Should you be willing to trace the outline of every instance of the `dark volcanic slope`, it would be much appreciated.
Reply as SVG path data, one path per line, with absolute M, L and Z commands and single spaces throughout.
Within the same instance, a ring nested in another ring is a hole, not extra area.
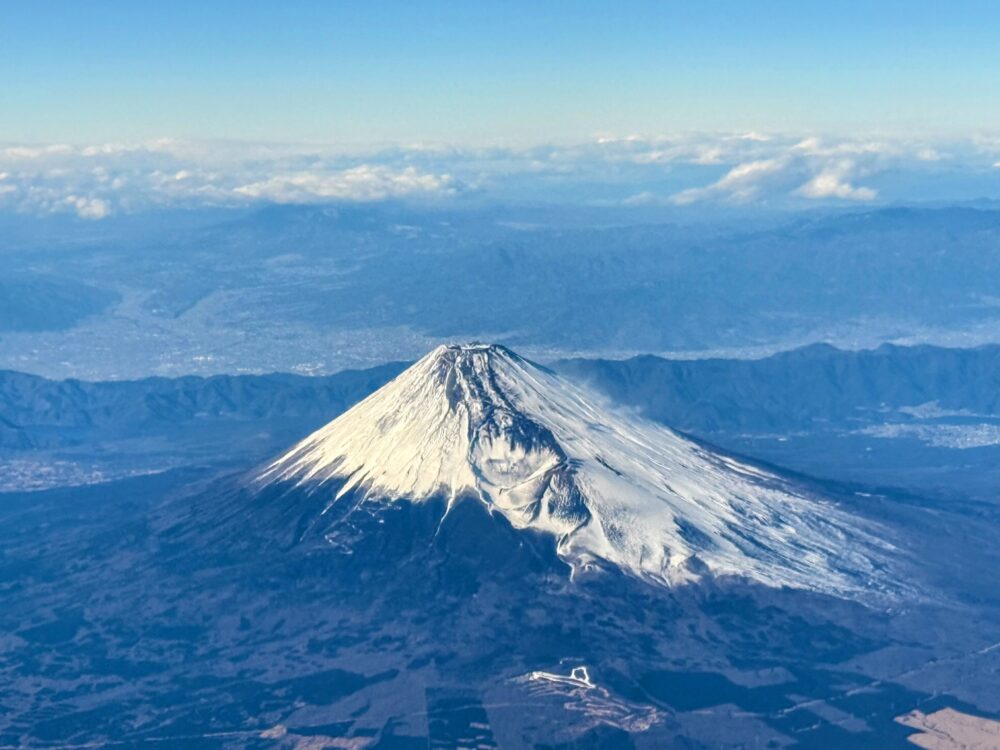
M 671 593 L 607 571 L 570 581 L 549 540 L 516 530 L 475 502 L 460 503 L 445 516 L 444 503 L 363 505 L 338 517 L 325 535 L 300 534 L 324 508 L 318 497 L 281 487 L 254 493 L 235 479 L 175 473 L 90 488 L 0 497 L 0 632 L 6 633 L 0 688 L 0 747 L 64 747 L 77 745 L 290 748 L 305 737 L 353 737 L 358 748 L 457 747 L 474 738 L 481 747 L 744 747 L 748 737 L 806 748 L 904 748 L 907 730 L 891 721 L 900 712 L 946 706 L 1000 716 L 1000 697 L 993 679 L 1000 637 L 997 594 L 982 575 L 964 575 L 1000 564 L 993 546 L 984 543 L 982 523 L 890 499 L 868 498 L 869 510 L 910 533 L 916 547 L 927 551 L 921 588 L 930 594 L 950 585 L 946 605 L 912 602 L 888 612 L 818 595 L 737 584 L 688 586 Z M 585 665 L 593 686 L 551 681 Z

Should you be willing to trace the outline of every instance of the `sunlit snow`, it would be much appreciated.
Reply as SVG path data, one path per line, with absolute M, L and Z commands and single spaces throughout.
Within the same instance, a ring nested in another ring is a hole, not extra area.
M 475 344 L 440 346 L 374 394 L 291 449 L 263 471 L 262 482 L 288 481 L 313 485 L 331 481 L 331 502 L 355 492 L 372 502 L 478 499 L 519 529 L 534 529 L 556 537 L 558 554 L 577 570 L 599 560 L 639 576 L 673 586 L 706 574 L 743 576 L 767 584 L 845 593 L 881 586 L 876 574 L 888 549 L 870 526 L 776 475 L 717 453 L 655 423 L 609 408 L 598 396 L 499 346 Z

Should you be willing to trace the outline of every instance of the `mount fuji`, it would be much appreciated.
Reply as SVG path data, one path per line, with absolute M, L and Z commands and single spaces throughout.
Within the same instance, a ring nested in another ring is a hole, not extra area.
M 909 730 L 892 719 L 913 710 L 995 714 L 1000 602 L 992 574 L 1000 560 L 989 508 L 966 515 L 919 498 L 807 479 L 753 464 L 607 403 L 598 395 L 498 345 L 441 346 L 274 461 L 135 477 L 70 492 L 7 497 L 0 513 L 0 624 L 6 633 L 0 747 L 156 746 L 281 750 L 327 747 L 387 750 L 470 747 L 521 750 L 641 750 L 645 748 L 905 748 Z
M 336 545 L 340 525 L 354 514 L 403 503 L 443 502 L 445 517 L 464 503 L 478 503 L 515 530 L 548 539 L 573 577 L 611 568 L 661 586 L 673 587 L 705 577 L 739 577 L 761 584 L 852 597 L 891 588 L 886 576 L 894 550 L 876 524 L 848 513 L 810 487 L 722 453 L 636 415 L 615 410 L 600 397 L 501 346 L 478 344 L 440 346 L 386 385 L 259 471 L 252 485 L 272 497 L 296 496 L 311 510 L 298 522 L 297 537 L 316 536 Z

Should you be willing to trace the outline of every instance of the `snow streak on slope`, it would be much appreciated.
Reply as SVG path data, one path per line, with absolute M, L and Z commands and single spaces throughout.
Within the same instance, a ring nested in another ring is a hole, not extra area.
M 576 568 L 600 559 L 638 576 L 673 585 L 707 573 L 744 576 L 766 584 L 844 593 L 879 585 L 875 577 L 884 548 L 857 520 L 818 498 L 810 497 L 777 476 L 706 449 L 668 429 L 632 415 L 622 415 L 603 405 L 601 398 L 502 347 L 478 344 L 438 347 L 390 383 L 280 457 L 260 476 L 263 482 L 291 481 L 315 488 L 336 480 L 337 492 L 331 503 L 354 492 L 371 501 L 421 501 L 443 496 L 452 503 L 476 497 L 519 529 L 534 529 L 554 536 L 560 556 Z

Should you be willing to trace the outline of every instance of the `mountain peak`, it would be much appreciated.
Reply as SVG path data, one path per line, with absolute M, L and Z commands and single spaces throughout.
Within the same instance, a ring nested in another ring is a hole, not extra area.
M 440 344 L 436 349 L 431 352 L 432 355 L 439 356 L 450 353 L 455 354 L 463 353 L 476 354 L 481 354 L 485 356 L 492 356 L 519 357 L 512 350 L 500 344 L 477 342 L 469 342 L 465 343 Z
M 445 372 L 454 369 L 469 373 L 477 372 L 482 373 L 495 368 L 506 368 L 517 367 L 528 362 L 504 345 L 474 342 L 470 343 L 440 345 L 429 353 L 424 359 L 434 363 L 440 371 Z
M 468 343 L 440 345 L 425 356 L 421 362 L 426 361 L 433 363 L 441 370 L 446 370 L 455 368 L 469 372 L 476 370 L 482 371 L 489 368 L 514 366 L 526 361 L 507 347 L 497 344 L 472 342 Z
M 439 346 L 378 391 L 279 457 L 258 478 L 266 484 L 289 483 L 327 494 L 327 509 L 338 502 L 424 502 L 438 497 L 449 502 L 480 501 L 515 527 L 553 536 L 558 554 L 576 570 L 608 563 L 632 574 L 670 585 L 696 578 L 706 572 L 747 577 L 767 584 L 839 592 L 869 588 L 885 549 L 861 522 L 772 473 L 715 452 L 655 423 L 610 408 L 596 395 L 498 345 L 475 343 Z

